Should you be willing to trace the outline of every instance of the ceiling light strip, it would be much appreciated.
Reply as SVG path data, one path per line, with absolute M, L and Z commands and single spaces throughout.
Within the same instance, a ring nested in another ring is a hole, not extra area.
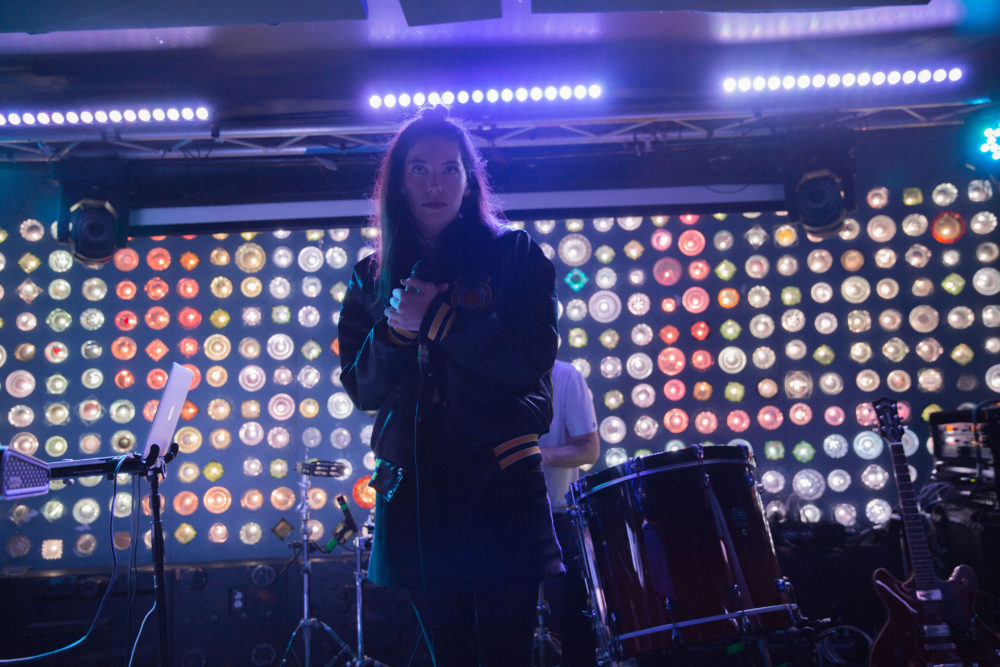
M 594 83 L 589 85 L 580 84 L 574 85 L 521 87 L 513 88 L 490 88 L 452 91 L 452 90 L 426 92 L 374 94 L 369 97 L 368 104 L 372 109 L 418 108 L 428 105 L 476 105 L 483 104 L 541 102 L 546 101 L 594 100 L 600 98 L 604 89 L 598 84 Z
M 75 125 L 114 125 L 199 122 L 209 121 L 211 114 L 206 106 L 165 106 L 158 107 L 91 109 L 82 109 L 62 111 L 0 111 L 0 126 L 52 126 Z
M 721 87 L 726 94 L 746 94 L 844 88 L 843 89 L 872 87 L 936 83 L 937 84 L 959 82 L 964 76 L 963 70 L 957 66 L 950 69 L 941 68 L 937 69 L 874 71 L 820 73 L 810 74 L 779 74 L 727 77 L 722 82 Z

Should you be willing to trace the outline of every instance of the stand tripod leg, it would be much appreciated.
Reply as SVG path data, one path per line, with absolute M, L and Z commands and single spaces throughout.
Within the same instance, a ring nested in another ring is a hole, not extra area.
M 295 638 L 301 628 L 304 644 L 304 667 L 311 667 L 312 630 L 315 626 L 325 631 L 340 648 L 336 656 L 337 658 L 346 651 L 352 658 L 356 658 L 349 645 L 340 638 L 328 625 L 310 616 L 310 605 L 309 601 L 311 564 L 309 558 L 309 550 L 310 544 L 308 524 L 309 514 L 308 493 L 310 486 L 309 477 L 303 473 L 300 478 L 301 501 L 298 508 L 300 515 L 301 555 L 302 561 L 300 565 L 303 594 L 303 615 L 291 637 L 279 664 L 284 665 L 290 652 Z

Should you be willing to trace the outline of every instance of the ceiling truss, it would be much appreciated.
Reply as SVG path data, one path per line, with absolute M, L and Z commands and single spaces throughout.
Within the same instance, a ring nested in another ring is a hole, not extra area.
M 127 125 L 108 127 L 61 126 L 4 128 L 0 138 L 0 163 L 55 162 L 69 159 L 190 160 L 325 157 L 329 158 L 381 151 L 391 134 L 389 126 L 311 123 L 287 123 L 255 126 L 249 123 L 218 126 L 205 124 L 188 127 Z M 961 124 L 966 115 L 984 105 L 954 102 L 934 104 L 775 113 L 634 114 L 628 115 L 539 120 L 497 121 L 469 125 L 480 147 L 505 148 L 536 148 L 554 146 L 634 145 L 637 150 L 677 142 L 769 136 L 793 127 L 837 126 L 862 131 L 888 130 Z

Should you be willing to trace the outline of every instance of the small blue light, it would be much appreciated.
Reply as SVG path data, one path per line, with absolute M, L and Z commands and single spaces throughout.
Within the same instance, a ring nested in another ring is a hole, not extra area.
M 396 105 L 396 96 L 392 94 L 388 94 L 384 96 L 383 101 L 384 106 L 388 108 L 394 108 Z M 168 114 L 169 117 L 169 111 Z
M 501 92 L 501 99 L 505 102 L 510 102 L 514 99 L 514 94 L 512 90 L 508 88 L 504 88 Z
M 534 101 L 542 101 L 544 94 L 543 90 L 539 87 L 535 86 L 530 89 L 529 94 L 530 98 Z
M 448 105 L 453 104 L 455 100 L 455 96 L 453 92 L 449 91 L 445 91 L 441 96 L 441 100 L 443 104 Z
M 489 89 L 486 94 L 486 98 L 488 102 L 493 103 L 497 102 L 499 98 L 499 92 L 494 89 Z
M 428 94 L 427 99 L 429 105 L 435 106 L 441 104 L 441 99 L 439 94 L 435 91 Z
M 597 84 L 593 84 L 589 87 L 588 92 L 592 99 L 596 99 L 602 96 L 603 92 L 602 87 Z
M 468 92 L 464 90 L 460 90 L 456 97 L 459 104 L 466 104 L 469 102 L 470 96 Z
M 477 89 L 472 92 L 472 101 L 477 104 L 482 102 L 484 98 L 484 94 L 481 90 Z
M 426 95 L 422 92 L 418 92 L 413 95 L 413 101 L 415 106 L 420 107 L 424 105 L 426 101 Z
M 518 87 L 515 92 L 515 97 L 518 101 L 523 102 L 527 101 L 528 97 L 528 90 L 523 87 Z

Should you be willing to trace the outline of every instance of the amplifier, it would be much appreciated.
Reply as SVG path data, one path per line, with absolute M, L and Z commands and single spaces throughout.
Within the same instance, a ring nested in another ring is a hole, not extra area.
M 942 411 L 931 414 L 930 418 L 934 463 L 933 480 L 952 483 L 961 495 L 977 503 L 997 506 L 1000 484 L 996 472 L 996 462 L 1000 448 L 1000 407 L 992 406 L 975 411 L 975 420 L 973 420 L 973 410 Z

